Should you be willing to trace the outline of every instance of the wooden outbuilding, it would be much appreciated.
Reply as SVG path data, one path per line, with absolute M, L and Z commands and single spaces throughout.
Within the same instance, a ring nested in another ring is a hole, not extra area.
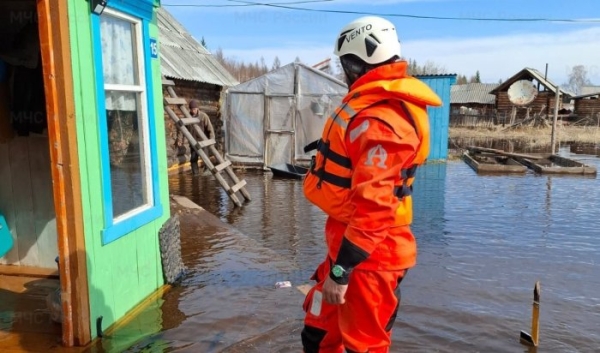
M 574 105 L 574 116 L 571 120 L 576 122 L 580 122 L 587 125 L 591 125 L 600 126 L 600 91 L 595 93 L 591 93 L 580 95 L 573 97 Z
M 83 0 L 14 0 L 0 2 L 0 210 L 5 219 L 12 242 L 10 250 L 0 258 L 0 303 L 2 314 L 0 329 L 0 351 L 54 351 L 58 342 L 65 346 L 85 346 L 128 315 L 141 303 L 164 288 L 165 281 L 162 264 L 159 232 L 171 221 L 168 185 L 157 20 L 158 0 L 117 0 L 113 1 Z M 46 307 L 47 294 L 57 294 L 51 308 Z
M 450 126 L 473 126 L 490 125 L 495 123 L 496 111 L 496 96 L 490 93 L 493 90 L 499 85 L 497 84 L 479 83 L 466 83 L 468 84 L 452 85 L 451 90 L 450 107 Z
M 195 39 L 164 7 L 157 10 L 160 46 L 161 70 L 162 75 L 175 83 L 174 89 L 178 97 L 185 98 L 188 102 L 193 99 L 199 100 L 201 104 L 201 110 L 209 116 L 215 131 L 217 150 L 222 153 L 225 139 L 224 135 L 223 120 L 221 115 L 224 90 L 239 83 L 200 42 Z M 178 173 L 189 169 L 190 150 L 189 145 L 167 114 L 164 114 L 166 134 L 167 162 L 170 173 Z M 167 97 L 166 87 L 163 92 Z
M 532 68 L 524 68 L 494 89 L 490 93 L 496 96 L 496 103 L 497 117 L 500 122 L 508 122 L 510 121 L 517 122 L 535 114 L 548 117 L 554 113 L 557 85 L 537 70 Z M 529 104 L 525 106 L 517 106 L 510 101 L 508 91 L 512 84 L 521 80 L 531 81 L 532 85 L 538 90 L 535 99 Z M 575 95 L 559 87 L 560 98 L 559 105 L 559 109 L 563 109 L 563 101 L 568 101 Z M 513 109 L 515 112 L 514 117 L 513 115 Z

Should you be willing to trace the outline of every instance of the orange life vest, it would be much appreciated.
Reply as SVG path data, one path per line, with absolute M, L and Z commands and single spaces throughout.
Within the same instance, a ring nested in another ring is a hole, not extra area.
M 353 167 L 346 148 L 346 131 L 353 118 L 362 111 L 368 108 L 368 116 L 384 121 L 401 137 L 399 123 L 402 118 L 412 122 L 421 143 L 413 159 L 402 169 L 393 193 L 400 201 L 396 210 L 395 226 L 409 225 L 412 221 L 412 186 L 417 167 L 425 162 L 429 153 L 430 143 L 430 130 L 426 106 L 408 94 L 407 99 L 399 99 L 398 91 L 406 92 L 431 91 L 422 81 L 411 77 L 406 77 L 398 80 L 376 80 L 363 85 L 352 91 L 345 97 L 342 103 L 327 120 L 321 138 L 305 148 L 306 153 L 312 147 L 318 150 L 312 160 L 311 167 L 303 182 L 303 188 L 306 198 L 321 209 L 331 217 L 347 224 L 352 214 L 353 207 L 350 202 Z M 393 105 L 399 106 L 403 116 L 399 116 Z

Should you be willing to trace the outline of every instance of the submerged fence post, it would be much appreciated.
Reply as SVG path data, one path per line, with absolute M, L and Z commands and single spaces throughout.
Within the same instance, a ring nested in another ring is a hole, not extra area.
M 555 153 L 556 129 L 557 119 L 559 107 L 560 89 L 558 85 L 556 85 L 555 107 L 552 127 L 551 140 L 551 154 L 554 155 Z

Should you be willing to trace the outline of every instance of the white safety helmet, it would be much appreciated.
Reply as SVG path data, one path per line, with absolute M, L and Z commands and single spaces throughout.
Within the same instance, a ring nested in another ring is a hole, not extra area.
M 397 33 L 394 24 L 387 20 L 380 17 L 372 16 L 365 16 L 357 19 L 351 22 L 342 29 L 338 37 L 335 47 L 334 54 L 340 57 L 348 54 L 352 54 L 356 56 L 366 63 L 372 65 L 379 64 L 389 60 L 395 56 L 401 58 L 401 48 Z

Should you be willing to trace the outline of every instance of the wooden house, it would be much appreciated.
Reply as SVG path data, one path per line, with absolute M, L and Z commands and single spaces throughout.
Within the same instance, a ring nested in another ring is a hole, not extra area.
M 477 83 L 466 83 L 468 84 L 452 85 L 451 89 L 450 108 L 450 126 L 476 126 L 484 124 L 494 124 L 496 113 L 496 96 L 491 93 L 499 84 Z
M 600 91 L 593 93 L 588 93 L 580 95 L 573 97 L 574 105 L 574 117 L 570 120 L 581 121 L 582 119 L 588 124 L 592 124 L 598 126 L 600 119 Z
M 557 85 L 551 81 L 536 69 L 530 68 L 525 68 L 520 71 L 496 87 L 490 93 L 496 96 L 496 103 L 497 116 L 500 121 L 507 122 L 511 120 L 511 116 L 515 110 L 513 121 L 517 122 L 523 120 L 529 115 L 531 117 L 534 113 L 548 117 L 554 113 L 556 93 L 556 89 Z M 525 106 L 517 106 L 510 101 L 508 91 L 512 84 L 521 80 L 526 80 L 531 81 L 537 92 L 535 99 L 529 104 Z M 563 100 L 568 100 L 575 95 L 559 87 L 560 98 L 559 105 L 560 110 L 563 106 Z
M 202 105 L 201 110 L 209 115 L 215 131 L 218 152 L 223 152 L 224 140 L 223 120 L 221 116 L 222 95 L 227 87 L 234 86 L 239 83 L 200 42 L 195 39 L 166 9 L 160 8 L 157 13 L 158 20 L 161 66 L 162 75 L 175 83 L 174 89 L 178 97 L 185 98 L 188 102 L 192 99 L 198 99 Z M 189 145 L 167 114 L 164 113 L 167 149 L 167 161 L 169 172 L 175 173 L 181 172 L 189 168 L 190 151 Z M 165 88 L 164 94 L 168 96 Z
M 160 0 L 11 0 L 0 3 L 0 211 L 6 219 L 14 245 L 0 260 L 0 301 L 4 313 L 12 317 L 29 312 L 35 320 L 9 320 L 0 325 L 0 352 L 20 347 L 26 351 L 47 351 L 59 341 L 66 346 L 84 346 L 121 320 L 146 298 L 159 290 L 165 284 L 158 233 L 170 219 L 162 93 L 158 44 L 157 12 Z M 34 300 L 50 288 L 61 288 L 58 301 L 60 324 L 53 323 L 43 302 L 16 308 L 28 294 Z M 23 281 L 17 286 L 5 287 L 19 278 Z M 28 325 L 39 325 L 33 331 Z

